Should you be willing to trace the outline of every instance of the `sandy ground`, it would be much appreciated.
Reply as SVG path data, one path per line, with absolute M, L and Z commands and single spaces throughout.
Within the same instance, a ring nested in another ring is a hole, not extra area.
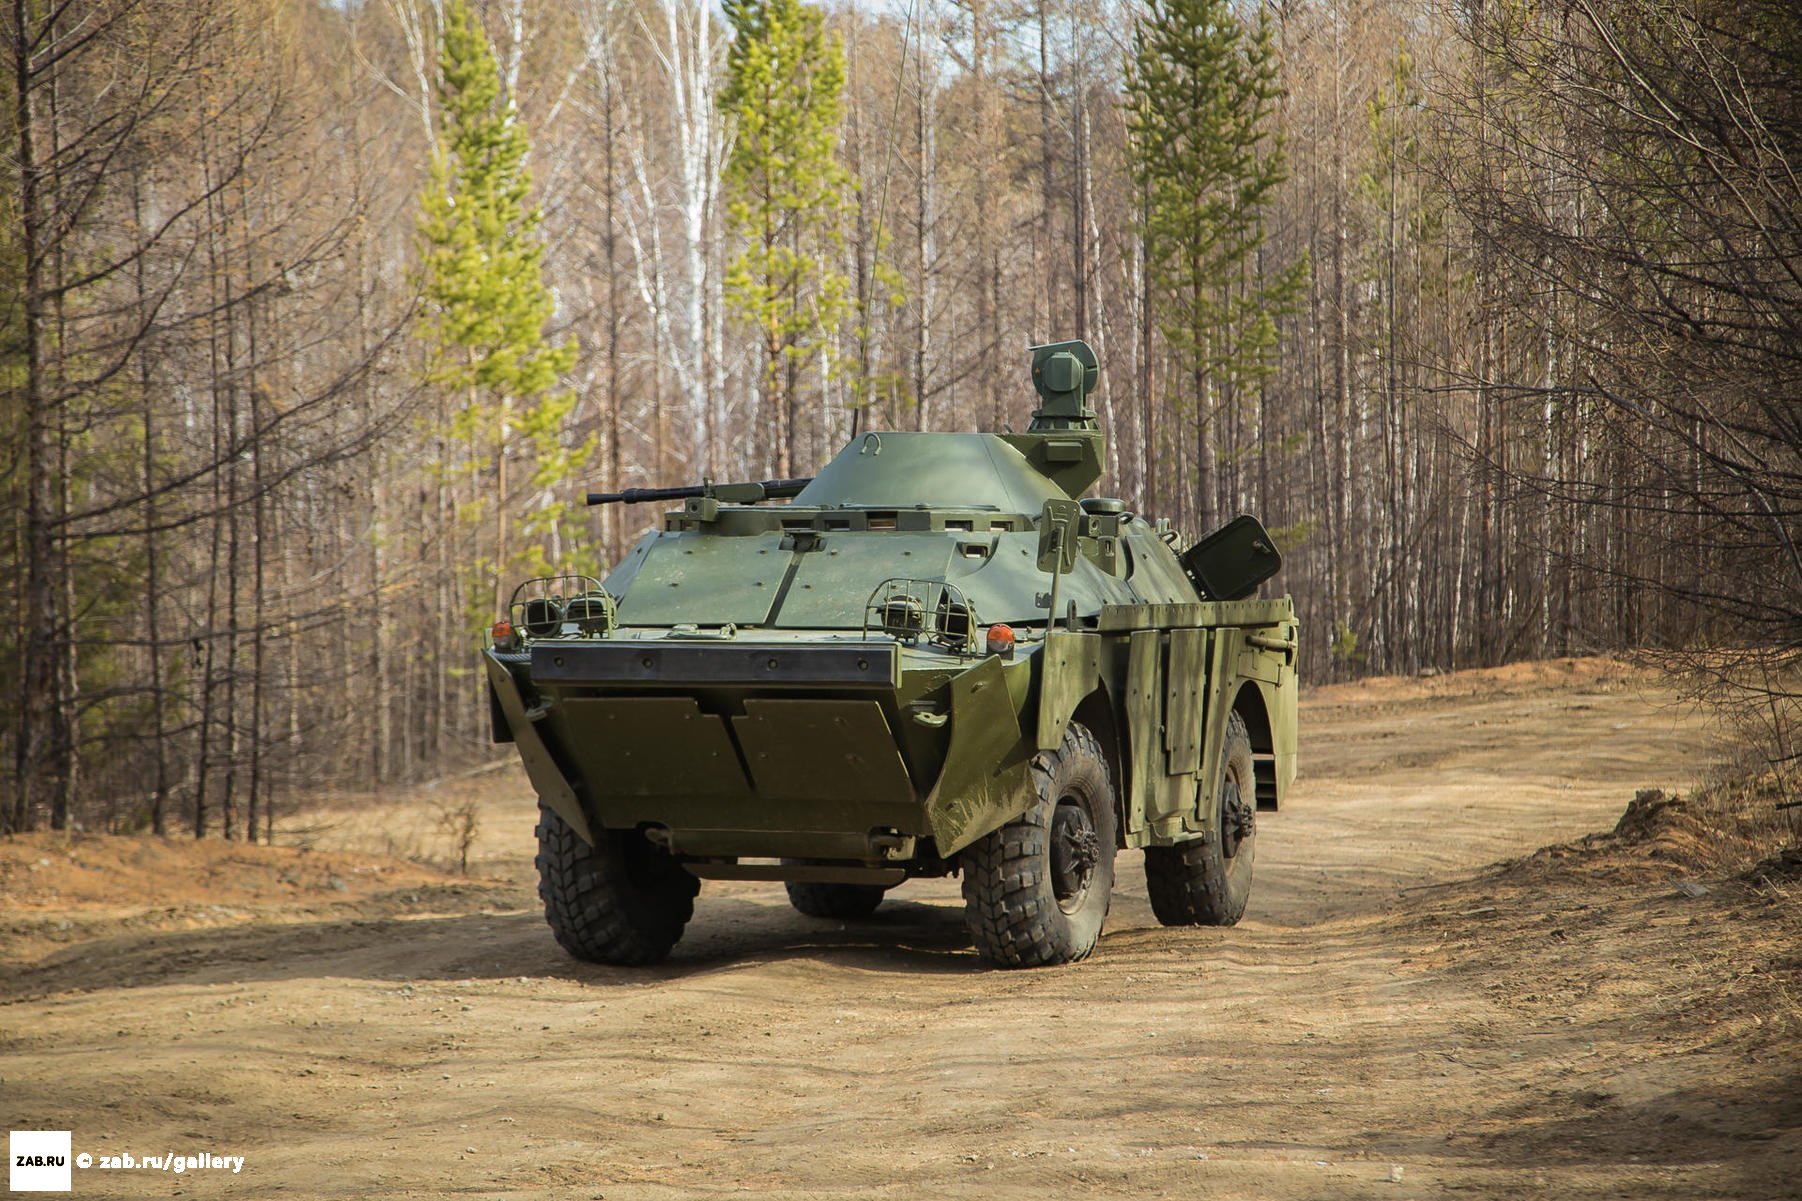
M 531 807 L 512 767 L 399 797 L 341 799 L 290 824 L 285 839 L 308 847 L 225 848 L 101 838 L 0 842 L 0 1114 L 11 1128 L 71 1128 L 78 1153 L 244 1155 L 242 1172 L 78 1171 L 75 1192 L 91 1196 L 529 1198 L 1206 1196 L 1211 1198 L 1794 1197 L 1802 1194 L 1802 881 L 1748 884 L 1740 844 L 1687 817 L 1647 838 L 1577 838 L 1612 826 L 1638 788 L 1691 791 L 1722 758 L 1718 734 L 1623 665 L 1593 660 L 1321 688 L 1304 697 L 1303 776 L 1283 813 L 1261 817 L 1252 911 L 1232 930 L 1163 930 L 1152 919 L 1137 854 L 1124 855 L 1108 931 L 1091 961 L 1032 973 L 984 970 L 964 938 L 955 881 L 908 884 L 867 924 L 814 921 L 790 911 L 779 885 L 707 884 L 686 938 L 666 966 L 627 972 L 573 963 L 549 939 L 531 890 Z M 392 856 L 453 856 L 438 815 L 467 803 L 481 820 L 467 881 Z

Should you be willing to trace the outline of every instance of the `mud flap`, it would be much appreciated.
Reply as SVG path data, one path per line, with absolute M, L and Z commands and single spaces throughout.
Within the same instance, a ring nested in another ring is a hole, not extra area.
M 1196 808 L 1190 819 L 1194 828 L 1211 831 L 1214 824 L 1212 792 L 1221 775 L 1226 732 L 1238 683 L 1234 668 L 1245 636 L 1238 628 L 1225 628 L 1215 631 L 1215 650 L 1209 665 L 1206 697 L 1203 711 L 1207 716 L 1202 752 L 1200 776 L 1203 786 L 1198 790 Z
M 1188 829 L 1187 818 L 1195 811 L 1197 790 L 1195 769 L 1202 743 L 1201 720 L 1208 632 L 1201 629 L 1182 628 L 1166 631 L 1155 629 L 1135 630 L 1130 636 L 1125 703 L 1128 711 L 1127 780 L 1124 829 L 1128 845 L 1166 845 L 1180 838 Z
M 1199 770 L 1202 743 L 1203 703 L 1208 675 L 1208 631 L 1200 628 L 1176 628 L 1169 633 L 1164 726 L 1167 755 L 1167 775 L 1193 775 Z

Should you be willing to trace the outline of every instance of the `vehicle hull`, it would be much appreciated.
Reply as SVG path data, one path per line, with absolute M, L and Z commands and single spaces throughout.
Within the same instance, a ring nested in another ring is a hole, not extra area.
M 516 742 L 537 791 L 581 836 L 592 841 L 595 829 L 648 830 L 669 852 L 703 866 L 746 859 L 807 860 L 938 875 L 960 849 L 1021 814 L 1028 802 L 1027 769 L 1037 751 L 1055 749 L 1073 718 L 1099 728 L 1120 785 L 1120 846 L 1169 845 L 1209 833 L 1210 809 L 1197 801 L 1216 772 L 1227 716 L 1238 711 L 1253 732 L 1260 808 L 1276 808 L 1293 777 L 1295 733 L 1295 615 L 1288 600 L 1105 606 L 1091 628 L 1048 630 L 1009 655 L 957 654 L 877 636 L 794 630 L 782 638 L 684 639 L 664 630 L 615 630 L 606 638 L 540 638 L 524 653 L 484 650 L 499 739 Z M 791 879 L 778 863 L 763 875 Z

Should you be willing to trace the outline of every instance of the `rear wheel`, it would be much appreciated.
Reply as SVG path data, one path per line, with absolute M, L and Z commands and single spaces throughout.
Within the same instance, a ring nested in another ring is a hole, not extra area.
M 1226 926 L 1236 924 L 1244 913 L 1249 896 L 1255 853 L 1255 782 L 1251 744 L 1244 720 L 1236 713 L 1229 718 L 1223 750 L 1221 773 L 1213 791 L 1210 828 L 1199 838 L 1170 847 L 1146 847 L 1145 866 L 1149 896 L 1156 917 L 1165 926 L 1188 925 Z
M 842 920 L 854 920 L 869 917 L 880 904 L 887 890 L 881 885 L 804 882 L 789 881 L 786 885 L 789 901 L 798 912 L 811 917 Z
M 1037 798 L 1025 814 L 978 840 L 962 852 L 962 889 L 966 904 L 966 921 L 977 951 L 986 959 L 1005 967 L 1044 966 L 1081 960 L 1093 951 L 1110 904 L 1117 831 L 1115 798 L 1106 760 L 1092 733 L 1074 721 L 1068 725 L 1060 749 L 1036 755 L 1029 776 Z
M 840 920 L 854 920 L 870 916 L 882 901 L 887 888 L 880 885 L 788 881 L 785 885 L 791 905 L 799 912 L 810 917 Z M 812 865 L 821 861 L 804 859 L 783 859 L 784 865 Z
M 558 814 L 540 802 L 537 865 L 546 918 L 558 943 L 578 960 L 619 965 L 646 965 L 664 959 L 678 940 L 692 914 L 699 881 L 637 831 L 598 829 L 593 847 L 581 839 Z

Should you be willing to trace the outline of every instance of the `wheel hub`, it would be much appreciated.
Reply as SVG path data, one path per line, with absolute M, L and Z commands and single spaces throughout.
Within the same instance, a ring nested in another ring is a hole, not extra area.
M 1255 810 L 1242 797 L 1236 780 L 1228 778 L 1222 790 L 1221 811 L 1222 851 L 1224 856 L 1230 858 L 1236 856 L 1243 843 L 1255 834 Z
M 1052 824 L 1050 846 L 1050 862 L 1053 891 L 1061 909 L 1070 913 L 1080 906 L 1092 880 L 1100 857 L 1100 844 L 1090 817 L 1085 808 L 1070 798 L 1057 805 Z

